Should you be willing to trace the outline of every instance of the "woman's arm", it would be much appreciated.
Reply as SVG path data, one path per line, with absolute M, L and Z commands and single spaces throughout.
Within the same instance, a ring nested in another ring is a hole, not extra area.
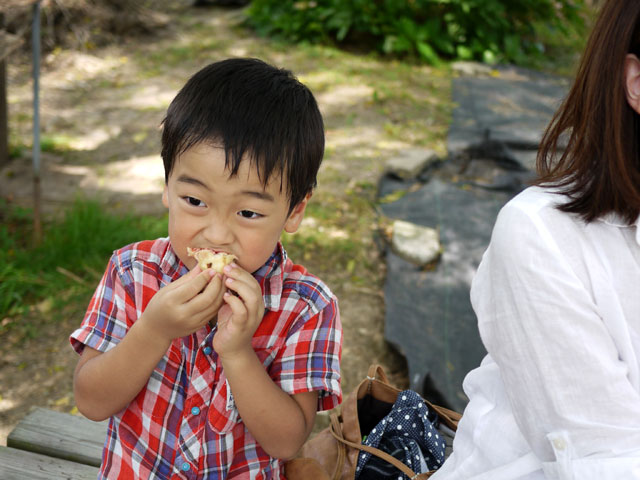
M 619 275 L 602 266 L 599 248 L 623 250 L 629 246 L 614 231 L 603 245 L 593 245 L 593 239 L 586 236 L 584 224 L 555 209 L 547 210 L 543 219 L 535 208 L 525 210 L 510 205 L 501 211 L 490 244 L 472 286 L 472 300 L 484 345 L 499 367 L 516 421 L 522 433 L 552 478 L 566 478 L 552 472 L 563 470 L 581 473 L 580 479 L 597 478 L 598 464 L 617 464 L 620 472 L 630 472 L 630 462 L 640 454 L 640 394 L 630 378 L 638 369 L 636 354 L 629 346 L 631 327 L 622 310 L 617 310 L 620 297 L 608 275 Z M 638 272 L 637 265 L 627 264 L 626 269 Z

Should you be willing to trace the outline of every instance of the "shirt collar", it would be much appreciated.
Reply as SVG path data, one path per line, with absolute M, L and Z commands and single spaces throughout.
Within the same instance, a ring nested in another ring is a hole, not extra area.
M 163 277 L 161 280 L 162 286 L 166 285 L 177 279 L 188 272 L 188 269 L 180 260 L 171 246 L 170 240 L 167 236 L 165 239 L 166 243 L 165 250 L 160 262 L 160 267 Z
M 626 222 L 620 215 L 614 212 L 611 212 L 599 218 L 598 220 L 608 225 L 620 228 L 636 228 L 635 237 L 636 243 L 640 245 L 640 228 L 637 227 L 640 225 L 640 215 L 636 219 L 631 225 Z
M 271 256 L 263 266 L 252 274 L 260 284 L 266 309 L 277 311 L 280 306 L 280 301 L 283 291 L 283 287 L 285 271 L 284 266 L 287 262 L 287 253 L 282 245 L 279 241 Z
M 277 311 L 280 305 L 280 299 L 283 291 L 284 275 L 284 266 L 287 261 L 287 253 L 282 245 L 279 241 L 266 263 L 252 274 L 260 285 L 266 310 L 267 309 Z M 160 268 L 163 275 L 161 282 L 163 286 L 175 280 L 188 272 L 188 269 L 180 260 L 173 249 L 168 238 L 164 254 L 161 259 Z

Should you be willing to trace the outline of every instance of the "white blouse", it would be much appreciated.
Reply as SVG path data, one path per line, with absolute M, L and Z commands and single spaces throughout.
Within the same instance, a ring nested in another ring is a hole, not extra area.
M 471 301 L 478 319 L 480 334 L 488 353 L 479 367 L 466 376 L 463 387 L 470 400 L 456 434 L 452 454 L 431 480 L 540 480 L 544 479 L 607 480 L 640 479 L 640 231 L 637 221 L 630 227 L 614 214 L 587 224 L 575 216 L 558 211 L 554 206 L 565 198 L 545 189 L 532 187 L 518 195 L 502 208 L 495 225 L 490 244 L 484 255 L 471 287 Z

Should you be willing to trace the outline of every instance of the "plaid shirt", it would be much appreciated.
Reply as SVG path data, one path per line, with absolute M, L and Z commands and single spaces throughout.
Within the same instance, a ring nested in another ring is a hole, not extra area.
M 127 408 L 110 419 L 99 478 L 190 479 L 283 479 L 283 462 L 268 455 L 245 427 L 234 404 L 232 395 L 218 356 L 211 346 L 215 328 L 207 326 L 189 336 L 175 339 L 153 372 L 147 384 Z M 336 298 L 322 282 L 288 259 L 282 245 L 278 246 L 267 263 L 254 274 L 262 288 L 266 312 L 252 340 L 253 347 L 273 381 L 289 394 L 319 390 L 318 410 L 334 409 L 341 401 L 340 366 L 342 332 Z M 70 337 L 73 348 L 79 353 L 88 346 L 104 353 L 119 343 L 158 290 L 188 272 L 174 252 L 167 237 L 130 245 L 114 252 L 103 278 L 93 296 L 82 324 Z

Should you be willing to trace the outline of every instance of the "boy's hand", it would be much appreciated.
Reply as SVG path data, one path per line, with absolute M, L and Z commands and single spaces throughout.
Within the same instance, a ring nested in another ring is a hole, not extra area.
M 218 330 L 214 336 L 213 343 L 214 348 L 220 357 L 231 358 L 236 354 L 248 351 L 251 347 L 251 340 L 264 315 L 264 303 L 261 289 L 259 284 L 253 276 L 236 264 L 230 264 L 224 268 L 225 280 L 225 285 L 232 292 L 226 291 L 223 297 L 225 303 L 218 312 L 217 326 Z
M 223 293 L 225 289 L 222 283 L 222 275 L 218 274 L 212 270 L 203 271 L 197 266 L 189 272 L 170 284 L 162 288 L 153 296 L 138 322 L 143 322 L 148 332 L 153 336 L 169 342 L 174 339 L 188 335 L 196 331 L 213 319 L 223 303 Z

